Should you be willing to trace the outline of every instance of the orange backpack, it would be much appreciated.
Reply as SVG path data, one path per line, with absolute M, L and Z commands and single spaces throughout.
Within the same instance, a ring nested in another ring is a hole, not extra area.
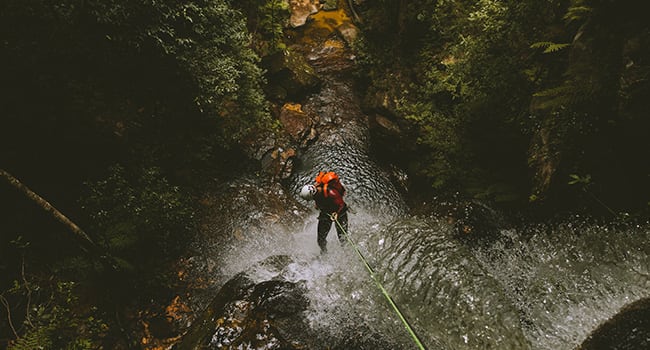
M 341 183 L 338 175 L 334 172 L 319 172 L 315 179 L 316 186 L 323 186 L 323 193 L 326 198 L 328 195 L 328 187 L 332 187 L 339 192 L 342 197 L 345 193 L 345 189 Z

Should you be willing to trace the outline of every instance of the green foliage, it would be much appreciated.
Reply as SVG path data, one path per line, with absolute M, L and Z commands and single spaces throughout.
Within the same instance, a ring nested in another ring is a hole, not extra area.
M 96 349 L 100 344 L 100 340 L 106 331 L 108 326 L 100 319 L 96 317 L 97 310 L 93 308 L 87 311 L 76 310 L 78 303 L 78 295 L 75 291 L 77 283 L 60 281 L 51 286 L 45 281 L 30 280 L 29 283 L 25 278 L 24 282 L 15 281 L 15 287 L 8 293 L 27 301 L 28 305 L 32 303 L 25 316 L 26 320 L 23 325 L 24 330 L 19 338 L 9 343 L 8 350 L 39 349 L 58 349 L 75 350 Z
M 53 349 L 52 344 L 53 343 L 51 338 L 54 330 L 47 327 L 40 327 L 32 330 L 16 341 L 8 346 L 7 350 L 22 350 L 45 349 Z
M 0 31 L 8 65 L 3 66 L 7 91 L 15 92 L 15 84 L 24 84 L 35 100 L 39 100 L 39 87 L 50 92 L 55 89 L 58 96 L 49 107 L 65 109 L 65 117 L 53 116 L 59 119 L 79 118 L 78 113 L 86 115 L 84 122 L 117 120 L 123 127 L 116 131 L 121 134 L 138 125 L 135 114 L 154 114 L 157 119 L 177 112 L 179 118 L 197 111 L 212 118 L 212 123 L 218 126 L 218 141 L 224 146 L 235 146 L 250 129 L 268 126 L 271 122 L 262 87 L 264 83 L 258 57 L 251 47 L 251 37 L 247 30 L 244 15 L 227 0 L 150 1 L 146 0 L 67 0 L 52 2 L 39 0 L 24 2 L 11 0 L 0 14 Z
M 429 151 L 422 163 L 417 168 L 418 173 L 432 179 L 432 187 L 439 189 L 454 182 L 459 175 L 456 171 L 459 170 L 451 166 L 461 157 L 458 131 L 454 124 L 456 121 L 443 113 L 439 112 L 428 103 L 422 102 L 404 105 L 400 110 L 406 114 L 406 119 L 412 121 L 420 128 L 421 132 L 417 142 Z
M 251 41 L 243 15 L 231 6 L 229 1 L 162 1 L 154 2 L 146 1 L 136 2 L 124 0 L 90 2 L 91 12 L 98 22 L 107 26 L 106 35 L 108 40 L 120 42 L 134 48 L 142 50 L 152 47 L 158 50 L 162 55 L 174 59 L 182 70 L 186 71 L 198 89 L 194 101 L 199 109 L 219 119 L 225 129 L 221 136 L 234 143 L 250 128 L 268 121 L 268 113 L 261 87 L 262 81 L 262 72 L 257 65 L 259 59 L 250 47 Z
M 591 185 L 591 176 L 592 175 L 588 174 L 584 177 L 576 174 L 570 174 L 569 176 L 571 180 L 567 183 L 570 185 L 574 185 L 578 184 L 583 188 L 585 188 Z
M 580 21 L 584 21 L 587 16 L 593 12 L 593 8 L 587 4 L 587 0 L 573 0 L 571 5 L 564 16 L 564 20 L 568 23 Z
M 233 5 L 242 8 L 243 12 L 248 14 L 248 26 L 253 37 L 253 44 L 257 53 L 262 57 L 270 55 L 287 49 L 284 39 L 284 28 L 287 26 L 290 15 L 289 3 L 285 0 L 247 0 L 245 1 L 239 1 Z
M 574 191 L 563 191 L 567 181 L 554 181 L 577 171 L 592 174 L 600 179 L 600 185 L 589 193 L 606 199 L 601 193 L 607 191 L 623 200 L 624 196 L 616 193 L 626 175 L 633 174 L 637 184 L 646 183 L 641 174 L 647 174 L 647 166 L 639 166 L 639 159 L 647 159 L 647 144 L 634 129 L 646 124 L 641 107 L 630 113 L 623 111 L 632 106 L 648 105 L 640 96 L 648 91 L 648 84 L 641 83 L 632 88 L 631 81 L 647 82 L 647 33 L 640 2 L 622 4 L 582 0 L 522 1 L 483 0 L 466 2 L 422 0 L 410 1 L 385 0 L 362 5 L 365 37 L 357 48 L 363 51 L 358 56 L 365 70 L 370 100 L 385 94 L 389 101 L 399 101 L 394 105 L 380 105 L 408 121 L 417 139 L 410 165 L 412 173 L 423 176 L 437 190 L 451 189 L 482 198 L 498 199 L 527 198 L 531 201 L 547 200 L 549 194 L 536 191 L 554 191 L 559 196 L 575 196 Z M 613 169 L 609 164 L 622 163 L 624 158 L 631 165 L 625 166 L 626 173 Z M 621 119 L 623 114 L 632 119 Z
M 505 153 L 514 147 L 507 142 L 520 142 L 517 137 L 496 135 L 507 130 L 507 135 L 515 135 L 521 132 L 522 124 L 518 119 L 526 112 L 522 101 L 526 98 L 525 93 L 531 89 L 524 71 L 525 62 L 520 60 L 521 54 L 528 46 L 524 40 L 523 23 L 512 22 L 516 7 L 509 2 L 485 0 L 472 3 L 461 3 L 449 1 L 420 1 L 411 8 L 418 12 L 415 18 L 426 25 L 426 32 L 414 73 L 417 78 L 402 98 L 398 111 L 417 126 L 420 149 L 417 172 L 429 178 L 433 187 L 437 189 L 450 188 L 472 193 L 477 196 L 508 198 L 518 197 L 510 192 L 514 186 L 504 185 L 503 177 L 521 176 L 502 172 L 504 162 L 509 169 L 516 168 L 506 163 L 518 161 L 523 156 Z M 494 164 L 489 164 L 489 159 L 495 159 Z M 517 157 L 510 160 L 504 157 Z
M 542 48 L 544 49 L 543 53 L 551 53 L 559 51 L 566 48 L 570 46 L 570 44 L 566 43 L 541 42 L 536 42 L 538 43 L 534 43 L 529 47 L 534 48 Z
M 83 198 L 82 204 L 92 220 L 92 232 L 96 232 L 101 237 L 99 243 L 119 256 L 137 260 L 144 250 L 161 260 L 178 252 L 183 248 L 194 225 L 194 212 L 187 197 L 181 192 L 180 188 L 170 185 L 157 168 L 149 168 L 131 173 L 121 166 L 115 166 L 110 169 L 110 174 L 106 179 L 88 184 L 88 195 Z

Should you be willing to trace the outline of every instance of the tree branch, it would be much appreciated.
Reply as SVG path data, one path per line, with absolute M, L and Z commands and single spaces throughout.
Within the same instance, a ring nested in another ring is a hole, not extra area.
M 113 257 L 112 257 L 103 249 L 94 242 L 87 233 L 44 199 L 23 184 L 4 169 L 0 169 L 0 176 L 13 187 L 19 191 L 58 221 L 64 225 L 76 238 L 82 242 L 80 248 L 85 252 L 98 254 L 92 256 L 100 259 L 102 263 L 107 264 L 115 270 L 118 265 Z
M 19 337 L 13 323 L 11 316 L 11 312 L 9 304 L 3 294 L 0 294 L 0 301 L 5 307 L 7 311 L 8 322 L 11 329 L 16 339 L 20 338 Z
M 4 178 L 11 186 L 17 189 L 49 214 L 55 219 L 66 226 L 70 232 L 91 246 L 96 246 L 92 240 L 83 230 L 54 207 L 48 202 L 23 184 L 17 179 L 3 169 L 0 169 L 0 177 Z

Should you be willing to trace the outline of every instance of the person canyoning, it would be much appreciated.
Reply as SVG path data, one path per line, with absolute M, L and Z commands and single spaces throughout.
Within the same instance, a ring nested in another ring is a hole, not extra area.
M 339 241 L 344 242 L 346 233 L 348 229 L 348 219 L 347 215 L 348 207 L 343 198 L 345 190 L 338 176 L 335 172 L 319 172 L 315 179 L 315 183 L 306 185 L 301 189 L 300 196 L 306 200 L 314 200 L 316 208 L 320 211 L 318 218 L 317 241 L 322 253 L 327 253 L 327 243 L 326 239 L 333 222 L 339 222 L 335 226 Z

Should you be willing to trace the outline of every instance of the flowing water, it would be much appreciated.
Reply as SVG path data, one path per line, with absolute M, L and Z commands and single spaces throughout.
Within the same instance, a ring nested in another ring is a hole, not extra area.
M 596 327 L 616 314 L 624 305 L 650 296 L 650 225 L 596 225 L 578 217 L 559 223 L 514 228 L 499 228 L 489 241 L 477 245 L 458 239 L 455 228 L 444 217 L 433 215 L 427 217 L 410 215 L 405 203 L 385 172 L 370 156 L 367 118 L 360 109 L 350 85 L 338 78 L 334 82 L 326 79 L 320 92 L 304 102 L 303 109 L 320 117 L 320 138 L 299 156 L 299 162 L 287 186 L 266 187 L 253 178 L 243 178 L 228 186 L 236 194 L 225 202 L 216 230 L 221 232 L 217 243 L 201 242 L 196 264 L 213 274 L 209 294 L 231 277 L 254 266 L 249 276 L 258 281 L 281 278 L 303 283 L 310 303 L 304 317 L 318 337 L 310 347 L 320 349 L 417 349 L 416 345 L 351 246 L 338 244 L 333 228 L 328 238 L 329 253 L 321 256 L 316 241 L 317 214 L 313 206 L 297 197 L 298 189 L 322 170 L 337 171 L 347 189 L 346 200 L 351 207 L 349 235 L 376 272 L 376 277 L 392 297 L 428 349 L 573 349 L 581 344 Z M 290 256 L 292 261 L 281 273 L 255 264 L 273 255 Z M 268 210 L 269 203 L 254 198 L 275 198 L 277 211 Z
M 574 349 L 600 324 L 614 315 L 625 305 L 650 296 L 650 261 L 650 231 L 648 226 L 605 226 L 588 223 L 577 217 L 563 223 L 532 226 L 518 229 L 499 229 L 496 237 L 484 244 L 470 245 L 454 236 L 454 227 L 442 218 L 412 216 L 386 173 L 376 164 L 368 153 L 368 137 L 362 113 L 352 107 L 354 102 L 342 84 L 324 87 L 324 93 L 336 96 L 314 98 L 304 108 L 334 116 L 341 113 L 354 114 L 355 118 L 341 118 L 337 132 L 326 132 L 301 156 L 302 162 L 289 183 L 289 193 L 276 193 L 294 198 L 298 204 L 287 205 L 290 213 L 304 222 L 297 225 L 281 225 L 282 219 L 267 220 L 256 205 L 242 197 L 242 215 L 232 221 L 244 234 L 218 250 L 215 264 L 220 266 L 220 274 L 225 279 L 272 255 L 288 255 L 293 260 L 282 274 L 283 279 L 305 283 L 309 302 L 306 318 L 317 333 L 325 335 L 319 342 L 323 348 L 347 348 L 352 337 L 356 348 L 416 349 L 415 343 L 372 279 L 352 247 L 338 244 L 333 228 L 329 238 L 329 253 L 321 256 L 316 241 L 316 211 L 311 209 L 312 205 L 297 198 L 298 189 L 320 170 L 332 170 L 339 173 L 348 192 L 346 198 L 351 208 L 349 234 L 428 349 Z M 251 275 L 260 281 L 272 278 L 278 273 L 260 267 Z M 255 187 L 242 180 L 237 186 L 244 188 Z

